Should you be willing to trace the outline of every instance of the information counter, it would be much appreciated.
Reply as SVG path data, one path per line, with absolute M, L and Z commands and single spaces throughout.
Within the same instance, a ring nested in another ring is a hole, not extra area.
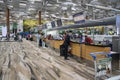
M 71 48 L 71 54 L 72 54 L 78 57 L 81 57 L 88 60 L 92 61 L 93 60 L 91 56 L 90 57 L 90 53 L 95 52 L 110 52 L 110 47 L 106 45 L 101 45 L 87 44 L 80 43 L 78 42 L 73 42 L 72 40 L 70 44 Z M 58 50 L 60 49 L 60 45 L 64 44 L 63 43 L 63 40 L 46 40 L 49 41 L 50 46 Z M 98 55 L 97 57 L 100 58 L 104 58 L 105 56 Z

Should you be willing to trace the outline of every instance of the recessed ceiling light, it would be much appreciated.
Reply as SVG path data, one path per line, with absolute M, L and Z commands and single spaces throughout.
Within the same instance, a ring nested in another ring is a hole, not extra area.
M 3 0 L 0 0 L 0 3 L 3 3 Z
M 27 10 L 31 11 L 36 10 L 34 8 L 30 8 Z
M 26 4 L 25 3 L 21 3 L 18 5 L 22 6 L 26 6 Z
M 64 7 L 60 8 L 63 10 L 67 10 L 67 7 L 62 6 Z

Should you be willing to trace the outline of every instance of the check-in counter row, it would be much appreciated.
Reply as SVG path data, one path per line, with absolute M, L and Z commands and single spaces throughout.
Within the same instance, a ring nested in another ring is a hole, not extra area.
M 91 56 L 90 57 L 90 53 L 95 52 L 110 52 L 110 47 L 106 45 L 101 45 L 87 44 L 80 43 L 71 41 L 70 45 L 71 47 L 71 54 L 75 55 L 75 56 L 84 58 L 85 59 L 92 61 L 93 60 Z M 52 47 L 59 50 L 60 49 L 60 45 L 64 44 L 63 43 L 63 40 L 46 40 L 46 43 L 47 41 L 50 45 Z M 103 58 L 106 56 L 100 55 L 98 55 L 97 58 Z

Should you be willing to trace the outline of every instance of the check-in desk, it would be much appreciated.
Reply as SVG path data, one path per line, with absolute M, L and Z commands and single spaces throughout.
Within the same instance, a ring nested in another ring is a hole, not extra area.
M 101 45 L 87 44 L 77 42 L 71 41 L 70 45 L 71 47 L 71 54 L 72 54 L 78 57 L 81 57 L 88 60 L 92 61 L 93 60 L 91 56 L 90 57 L 90 53 L 95 52 L 110 52 L 110 47 L 106 45 Z M 60 45 L 64 44 L 63 43 L 63 40 L 49 40 L 50 46 L 54 48 L 59 50 L 60 49 Z M 99 55 L 96 57 L 101 58 L 105 56 L 103 56 Z

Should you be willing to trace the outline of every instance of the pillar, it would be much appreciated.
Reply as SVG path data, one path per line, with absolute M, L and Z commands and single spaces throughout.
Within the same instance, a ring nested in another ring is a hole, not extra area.
M 9 10 L 10 9 L 6 8 L 6 21 L 7 29 L 7 33 L 10 33 L 10 26 L 9 15 L 10 15 Z
M 41 25 L 41 11 L 39 11 L 39 25 Z

